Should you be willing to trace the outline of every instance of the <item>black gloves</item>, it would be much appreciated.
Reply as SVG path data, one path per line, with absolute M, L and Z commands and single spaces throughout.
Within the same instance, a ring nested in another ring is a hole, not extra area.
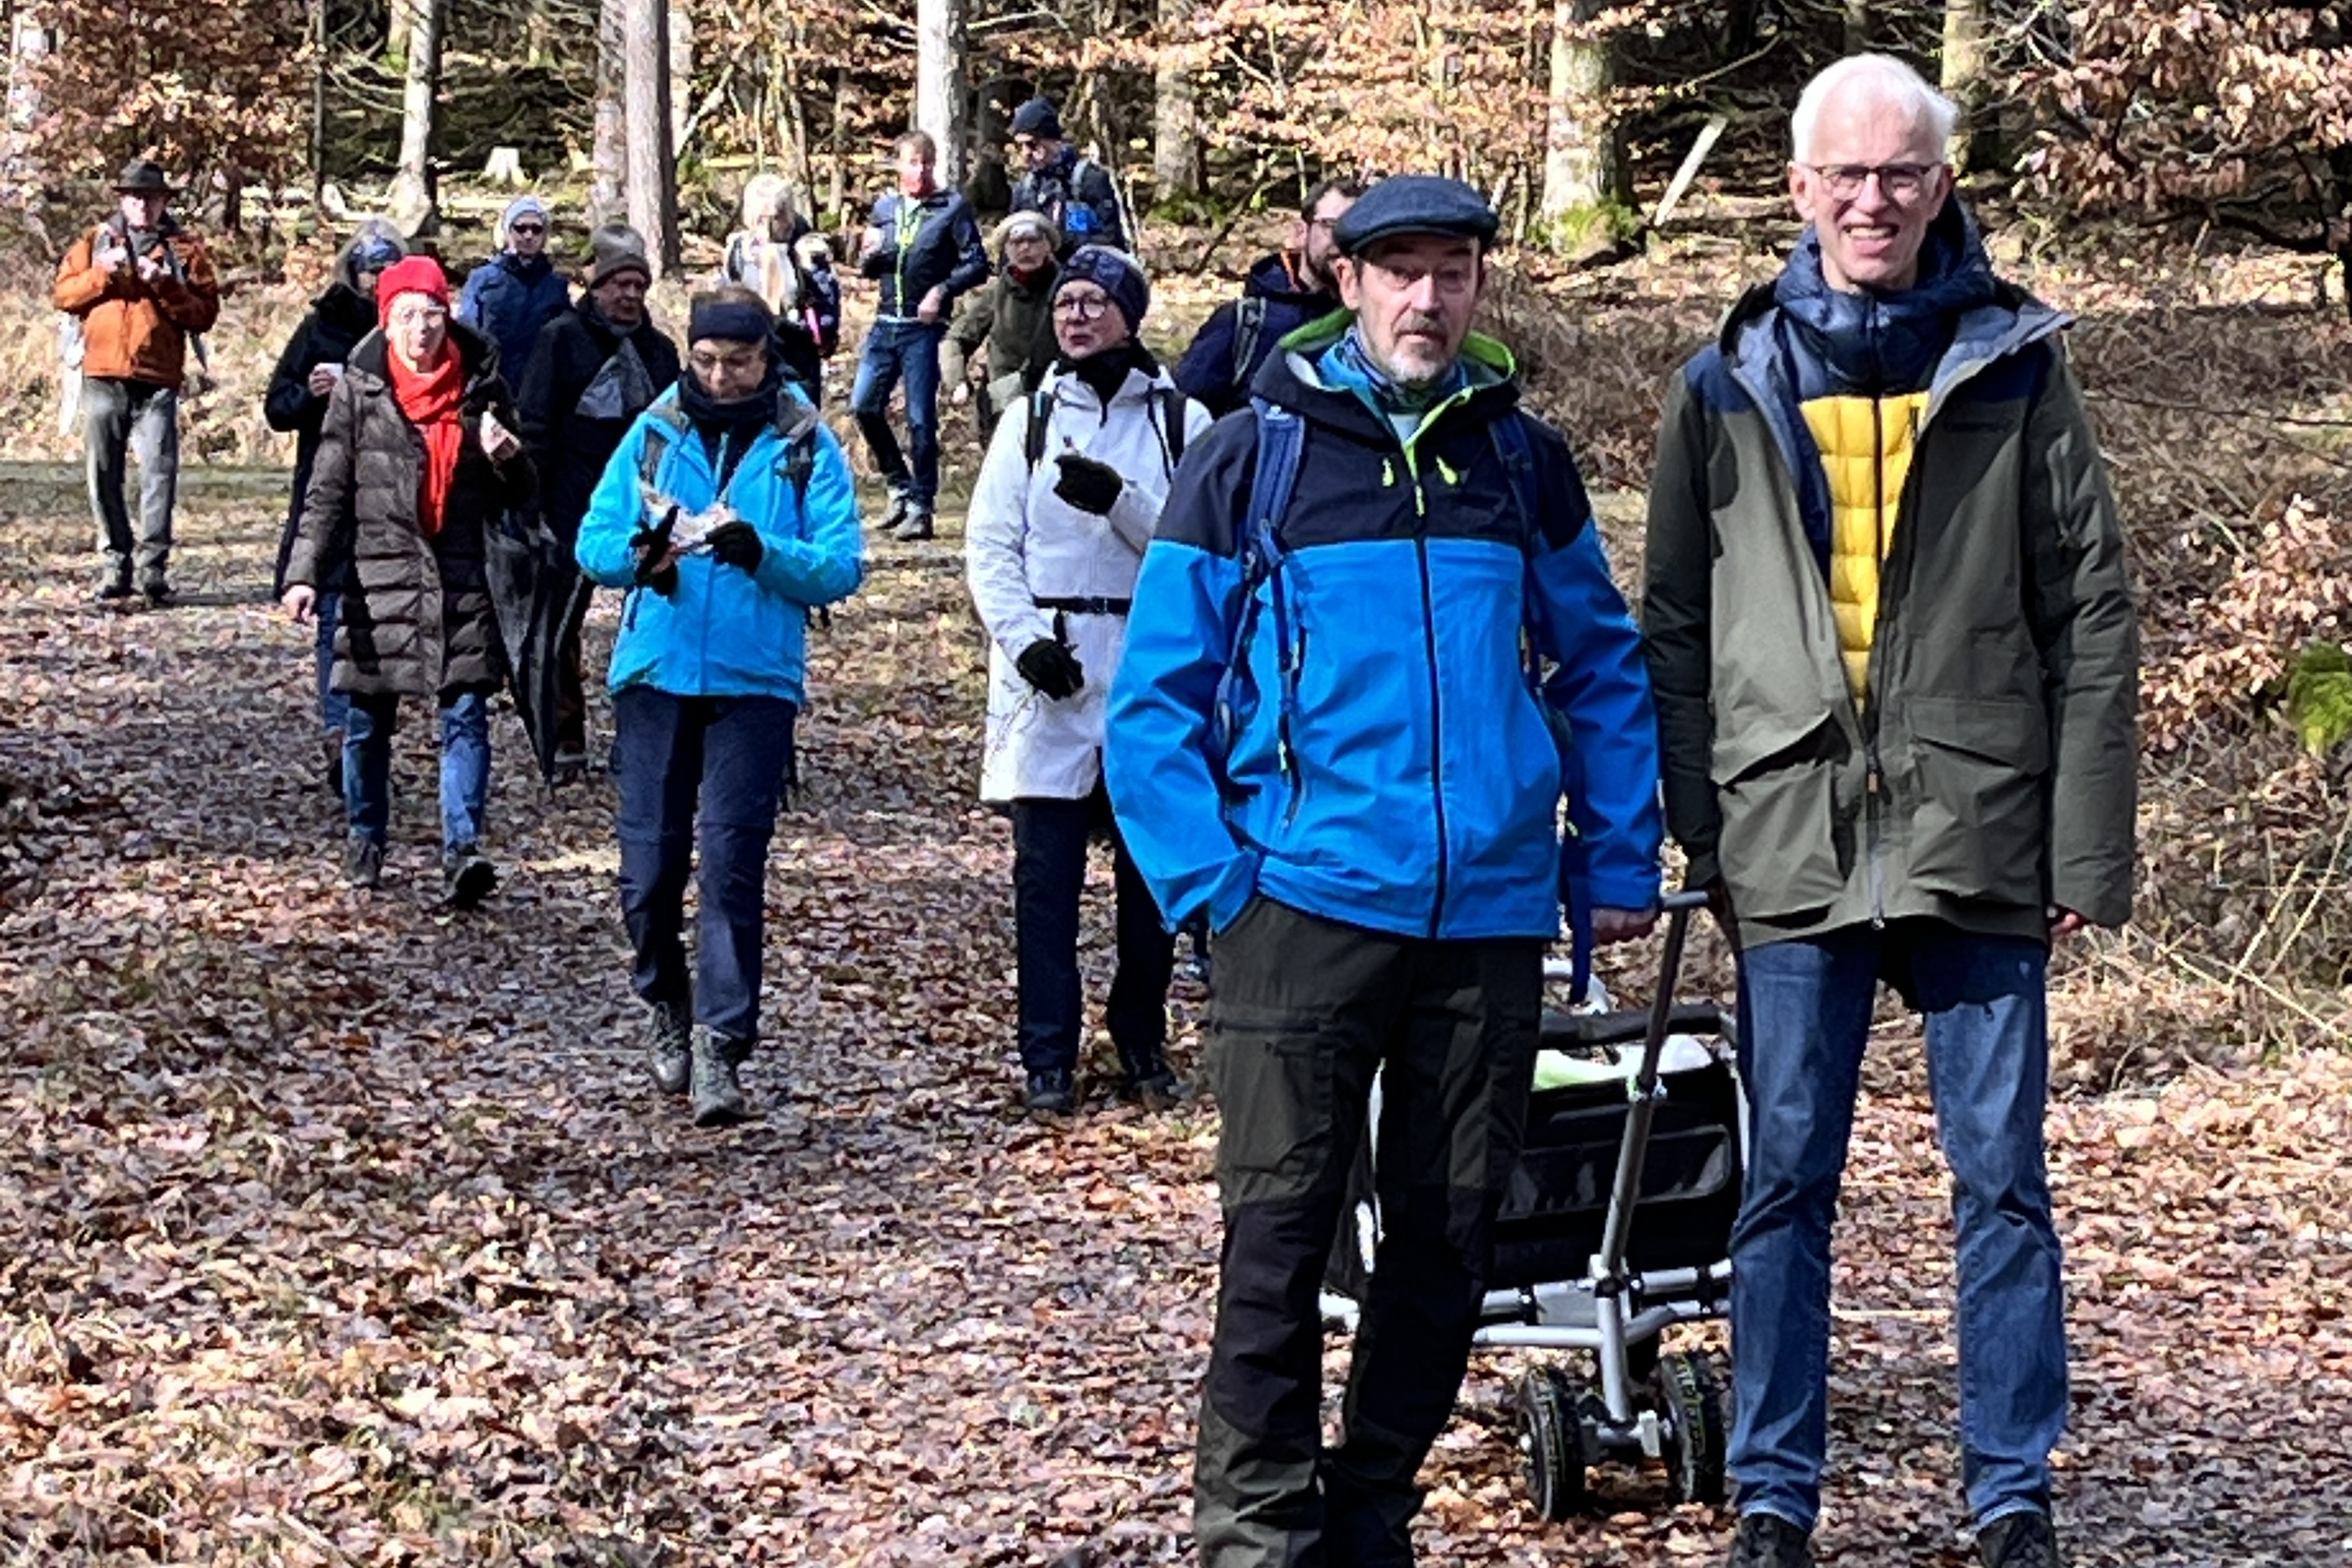
M 1062 643 L 1052 638 L 1040 638 L 1029 645 L 1016 657 L 1015 667 L 1024 679 L 1045 697 L 1058 700 L 1074 696 L 1084 685 L 1083 666 Z
M 1067 451 L 1055 458 L 1060 472 L 1053 490 L 1059 499 L 1079 510 L 1098 516 L 1107 515 L 1123 489 L 1123 481 L 1116 470 L 1098 461 Z
M 754 528 L 740 519 L 725 523 L 707 535 L 707 544 L 715 559 L 749 574 L 755 573 L 764 555 L 764 548 Z
M 676 507 L 667 508 L 657 526 L 639 531 L 630 543 L 635 558 L 634 579 L 636 585 L 648 588 L 667 598 L 677 588 L 678 574 L 676 563 L 660 564 L 668 553 L 677 514 Z

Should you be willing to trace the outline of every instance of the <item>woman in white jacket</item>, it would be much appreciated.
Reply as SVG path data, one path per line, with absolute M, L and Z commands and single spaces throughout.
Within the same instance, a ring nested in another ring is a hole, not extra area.
M 1107 835 L 1115 855 L 1118 963 L 1107 1018 L 1123 1068 L 1122 1093 L 1157 1110 L 1174 1102 L 1179 1088 L 1163 1053 L 1173 945 L 1118 837 L 1102 780 L 1105 710 L 1134 584 L 1185 442 L 1206 432 L 1210 416 L 1182 397 L 1135 335 L 1149 307 L 1149 285 L 1135 262 L 1118 250 L 1087 246 L 1067 260 L 1055 295 L 1054 320 L 1060 357 L 1034 396 L 1006 411 L 992 439 L 968 517 L 967 567 L 971 594 L 992 642 L 982 799 L 1010 807 L 1013 828 L 1020 1052 L 1025 1075 L 1024 1105 L 1034 1112 L 1070 1112 L 1084 1016 L 1077 963 L 1078 909 L 1090 839 Z

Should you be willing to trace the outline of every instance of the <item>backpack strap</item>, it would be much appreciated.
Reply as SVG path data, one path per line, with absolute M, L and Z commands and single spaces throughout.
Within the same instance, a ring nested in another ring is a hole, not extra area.
M 1232 353 L 1231 386 L 1235 390 L 1244 390 L 1248 386 L 1256 354 L 1256 349 L 1267 318 L 1267 301 L 1263 296 L 1246 294 L 1236 303 Z
M 1277 759 L 1283 773 L 1296 782 L 1291 740 L 1298 673 L 1280 576 L 1283 555 L 1278 529 L 1294 492 L 1303 449 L 1305 423 L 1297 414 L 1254 396 L 1250 403 L 1257 437 L 1255 468 L 1247 510 L 1237 539 L 1241 604 L 1233 643 L 1213 709 L 1213 737 L 1221 757 L 1229 757 L 1240 730 L 1240 689 L 1246 678 L 1246 661 L 1258 615 L 1258 588 L 1267 586 L 1266 609 L 1273 624 L 1278 676 Z
M 1166 472 L 1171 479 L 1182 457 L 1186 439 L 1185 413 L 1188 399 L 1181 389 L 1171 384 L 1155 384 L 1149 389 L 1149 414 L 1157 429 L 1166 461 Z
M 1033 473 L 1044 456 L 1048 437 L 1048 426 L 1055 400 L 1051 384 L 1042 384 L 1028 395 L 1027 420 L 1024 434 L 1024 448 L 1026 468 Z
M 807 493 L 812 480 L 817 448 L 817 433 L 821 423 L 817 409 L 788 381 L 779 405 L 774 427 L 783 447 L 772 471 L 791 485 L 796 507 L 805 521 Z
M 659 468 L 670 447 L 689 430 L 689 419 L 675 401 L 667 404 L 656 402 L 646 411 L 652 417 L 647 421 L 639 458 L 639 475 L 641 489 L 649 500 L 661 498 L 656 482 Z

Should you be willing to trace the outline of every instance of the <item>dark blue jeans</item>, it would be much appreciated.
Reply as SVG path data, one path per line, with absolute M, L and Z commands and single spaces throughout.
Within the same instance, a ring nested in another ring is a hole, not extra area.
M 440 807 L 444 853 L 478 844 L 485 814 L 490 767 L 488 702 L 489 688 L 467 687 L 443 692 L 438 704 L 441 724 Z M 391 805 L 390 765 L 399 699 L 391 695 L 351 694 L 344 726 L 343 771 L 347 812 L 351 831 L 382 846 L 387 837 Z
M 316 627 L 315 656 L 317 693 L 322 731 L 331 734 L 346 730 L 350 699 L 331 687 L 334 643 L 340 613 L 340 594 L 321 591 L 317 597 L 315 609 Z
M 614 693 L 615 761 L 618 774 L 621 902 L 634 952 L 633 985 L 646 1002 L 674 1007 L 691 1001 L 695 1021 L 735 1041 L 752 1043 L 759 1034 L 766 858 L 778 809 L 780 783 L 792 752 L 796 707 L 783 699 L 681 697 L 636 685 Z M 700 851 L 698 936 L 695 966 L 689 971 L 684 944 L 684 897 L 698 839 Z
M 1013 803 L 1020 1053 L 1025 1071 L 1076 1069 L 1085 1016 L 1077 952 L 1081 900 L 1090 840 L 1097 832 L 1108 837 L 1114 852 L 1117 965 L 1108 1005 L 1108 1023 L 1116 1048 L 1130 1077 L 1156 1067 L 1166 1038 L 1166 1002 L 1173 964 L 1173 944 L 1150 892 L 1116 830 L 1107 795 L 1099 785 L 1087 800 L 1027 798 Z
M 894 493 L 904 493 L 914 510 L 928 513 L 935 507 L 939 479 L 938 401 L 940 350 L 946 322 L 877 321 L 865 339 L 850 405 L 879 472 Z M 912 474 L 888 419 L 892 392 L 903 377 Z
M 2050 1452 L 2063 1432 L 2068 1396 L 2060 1258 L 2044 1167 L 2043 1117 L 2047 1083 L 2046 947 L 2034 940 L 1972 935 L 1935 922 L 1914 922 L 1882 931 L 1864 927 L 1748 949 L 1739 967 L 1739 1063 L 1751 1110 L 1750 1155 L 1743 1203 L 1732 1238 L 1735 1417 L 1728 1455 L 1739 1510 L 1770 1512 L 1809 1530 L 1816 1521 L 1826 1445 L 1831 1268 L 1830 1240 L 1876 986 L 1890 941 L 1906 942 L 1925 1036 L 1940 1142 L 1951 1173 L 1958 1246 L 1958 1327 L 1963 1479 L 1969 1504 L 1979 1526 L 2022 1509 L 2050 1509 Z

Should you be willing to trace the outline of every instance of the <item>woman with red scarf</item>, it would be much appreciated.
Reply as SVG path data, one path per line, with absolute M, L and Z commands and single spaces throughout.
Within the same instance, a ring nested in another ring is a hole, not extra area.
M 489 770 L 488 700 L 506 672 L 486 570 L 485 529 L 502 510 L 527 504 L 534 485 L 493 344 L 471 328 L 451 321 L 447 282 L 436 260 L 411 257 L 384 270 L 378 283 L 379 328 L 356 345 L 331 395 L 280 603 L 298 622 L 312 619 L 320 585 L 340 585 L 343 595 L 334 649 L 333 688 L 351 698 L 342 764 L 349 829 L 343 874 L 354 889 L 379 886 L 389 823 L 391 742 L 400 696 L 435 699 L 442 719 L 440 793 L 444 878 L 452 904 L 475 907 L 496 885 L 496 869 L 480 847 Z

